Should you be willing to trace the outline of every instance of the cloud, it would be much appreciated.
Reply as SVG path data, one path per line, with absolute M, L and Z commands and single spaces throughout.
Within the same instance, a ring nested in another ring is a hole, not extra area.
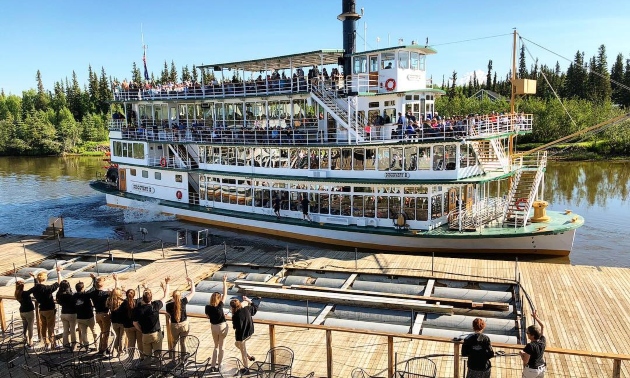
M 477 79 L 480 84 L 486 82 L 486 79 L 487 71 L 480 69 L 476 69 L 478 70 L 468 72 L 459 77 L 457 81 L 457 85 L 462 86 L 462 85 L 472 83 L 474 76 L 475 72 L 476 73 Z

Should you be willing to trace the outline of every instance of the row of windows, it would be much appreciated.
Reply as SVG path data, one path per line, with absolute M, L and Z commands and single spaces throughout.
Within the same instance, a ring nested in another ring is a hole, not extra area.
M 382 52 L 380 55 L 380 67 L 379 64 L 379 55 L 371 55 L 367 56 L 363 55 L 353 57 L 353 73 L 358 74 L 372 72 L 377 72 L 380 70 L 396 68 L 396 52 Z M 425 70 L 425 56 L 417 52 L 399 51 L 398 54 L 398 68 L 402 69 L 421 70 Z
M 270 168 L 310 169 L 319 170 L 377 170 L 381 171 L 454 170 L 456 166 L 457 152 L 458 146 L 454 144 L 448 144 L 429 147 L 405 146 L 369 148 L 362 147 L 302 148 L 263 148 L 228 146 L 222 147 L 200 146 L 200 158 L 203 163 L 237 166 L 250 166 Z M 477 165 L 476 157 L 472 147 L 465 145 L 460 145 L 459 164 L 461 168 Z
M 161 172 L 155 170 L 154 175 L 154 179 L 157 180 L 161 180 Z M 144 178 L 148 178 L 150 173 L 146 170 L 142 170 L 140 175 Z M 175 181 L 181 183 L 182 181 L 182 175 L 178 174 L 176 175 L 175 176 Z M 137 170 L 132 168 L 131 170 L 130 168 L 130 176 L 136 176 L 137 174 Z
M 142 143 L 123 142 L 119 141 L 113 141 L 113 156 L 128 158 L 140 159 L 144 159 L 145 155 L 144 150 L 144 144 Z
M 435 219 L 447 214 L 448 204 L 448 194 L 439 193 L 429 196 L 427 186 L 408 187 L 330 186 L 260 181 L 240 180 L 207 176 L 200 176 L 200 199 L 228 204 L 271 209 L 274 197 L 280 198 L 281 210 L 296 211 L 301 210 L 301 199 L 304 194 L 309 198 L 309 211 L 313 213 L 346 216 L 390 219 L 396 217 L 402 210 L 405 214 L 408 220 L 426 221 L 430 219 Z M 433 191 L 442 192 L 442 186 L 436 186 Z

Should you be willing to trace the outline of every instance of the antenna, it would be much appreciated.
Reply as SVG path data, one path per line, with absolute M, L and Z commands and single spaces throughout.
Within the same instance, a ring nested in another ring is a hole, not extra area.
M 379 47 L 380 37 L 378 37 L 376 38 L 377 50 Z

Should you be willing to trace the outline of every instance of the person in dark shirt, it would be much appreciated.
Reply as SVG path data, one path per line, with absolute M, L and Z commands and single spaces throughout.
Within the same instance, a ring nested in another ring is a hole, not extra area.
M 185 338 L 189 333 L 189 325 L 186 310 L 186 306 L 191 299 L 195 296 L 195 287 L 193 281 L 189 277 L 185 277 L 190 286 L 191 290 L 188 295 L 187 295 L 182 298 L 181 291 L 177 290 L 173 291 L 172 296 L 172 301 L 169 301 L 166 305 L 166 311 L 170 318 L 170 327 L 172 338 L 175 341 L 180 340 L 180 350 L 186 353 Z
M 33 273 L 29 273 L 34 277 L 35 285 L 32 290 L 33 297 L 36 299 L 39 304 L 39 322 L 43 340 L 44 340 L 45 348 L 54 347 L 55 340 L 54 335 L 55 316 L 56 310 L 53 294 L 59 287 L 59 283 L 61 282 L 61 273 L 62 267 L 56 264 L 57 282 L 50 285 L 45 285 L 47 278 L 47 272 L 39 272 L 36 277 Z
M 142 333 L 133 326 L 133 313 L 140 300 L 135 298 L 137 292 L 133 289 L 128 289 L 125 294 L 126 298 L 120 307 L 118 314 L 120 316 L 124 329 L 127 340 L 127 347 L 136 347 L 140 350 L 142 350 Z
M 92 300 L 91 299 L 91 291 L 84 291 L 84 282 L 79 282 L 75 285 L 76 293 L 74 294 L 75 302 L 75 306 L 77 317 L 77 323 L 79 330 L 79 336 L 80 344 L 85 347 L 88 343 L 87 330 L 90 329 L 93 337 L 96 341 L 97 336 L 94 329 L 95 325 Z
M 163 291 L 162 299 L 154 300 L 150 289 L 146 288 L 143 293 L 142 300 L 139 305 L 135 307 L 133 315 L 133 324 L 142 334 L 142 350 L 145 355 L 150 355 L 155 352 L 162 349 L 162 342 L 163 336 L 161 331 L 159 311 L 164 307 L 164 298 L 169 290 L 170 277 L 167 277 L 162 285 Z
M 277 194 L 276 195 L 273 199 L 273 207 L 274 213 L 279 220 L 280 218 L 280 207 L 281 201 Z
M 486 325 L 484 320 L 479 318 L 474 319 L 472 324 L 474 332 L 465 338 L 461 350 L 461 355 L 464 357 L 468 357 L 468 369 L 466 378 L 490 378 L 491 374 L 491 367 L 490 358 L 494 357 L 494 352 L 492 348 L 490 340 L 488 336 L 483 334 Z
M 524 378 L 543 378 L 546 371 L 546 364 L 544 358 L 544 353 L 546 346 L 546 339 L 543 333 L 544 329 L 544 325 L 537 316 L 537 311 L 534 311 L 532 315 L 535 321 L 538 325 L 535 324 L 527 327 L 526 334 L 529 342 L 522 351 L 519 352 L 524 365 L 522 376 Z
M 77 318 L 76 309 L 76 301 L 69 282 L 67 280 L 63 280 L 60 284 L 56 297 L 57 302 L 61 307 L 61 313 L 60 317 L 62 322 L 63 330 L 63 347 L 72 347 L 72 345 L 76 344 L 76 322 Z
M 123 339 L 124 333 L 123 315 L 121 313 L 122 304 L 124 301 L 123 291 L 116 286 L 111 292 L 107 300 L 107 306 L 110 312 L 111 327 L 112 327 L 115 334 L 115 340 L 113 344 L 112 357 L 115 351 L 116 356 L 119 356 L 125 348 Z M 114 273 L 114 280 L 117 282 L 117 278 Z
M 247 369 L 248 365 L 248 361 L 255 361 L 255 357 L 248 355 L 246 347 L 246 341 L 254 334 L 254 325 L 252 317 L 257 311 L 257 307 L 247 296 L 243 296 L 243 302 L 247 302 L 247 306 L 243 306 L 241 302 L 237 299 L 230 300 L 230 304 L 232 315 L 232 324 L 235 331 L 235 345 L 241 352 L 244 368 Z
M 98 349 L 98 353 L 102 354 L 107 353 L 108 340 L 110 334 L 111 322 L 109 314 L 109 309 L 107 306 L 107 302 L 110 292 L 109 290 L 104 290 L 106 279 L 105 275 L 97 277 L 93 273 L 89 275 L 93 281 L 93 290 L 90 290 L 90 296 L 96 313 L 95 320 L 100 329 L 100 336 Z
M 305 193 L 303 194 L 302 195 L 301 204 L 303 216 L 303 220 L 308 220 L 309 222 L 313 222 L 309 214 L 309 206 L 310 202 L 306 193 Z
M 19 280 L 16 281 L 15 298 L 20 304 L 19 310 L 23 328 L 22 331 L 24 339 L 28 348 L 32 348 L 33 346 L 34 311 L 34 305 L 31 296 L 34 287 L 28 290 L 24 290 L 24 281 Z
M 227 275 L 223 275 L 223 289 L 222 294 L 215 292 L 211 296 L 209 305 L 205 305 L 205 313 L 209 319 L 211 324 L 211 330 L 214 343 L 211 366 L 211 371 L 220 371 L 220 368 L 224 353 L 223 347 L 224 341 L 227 336 L 229 330 L 223 310 L 224 302 L 227 297 Z

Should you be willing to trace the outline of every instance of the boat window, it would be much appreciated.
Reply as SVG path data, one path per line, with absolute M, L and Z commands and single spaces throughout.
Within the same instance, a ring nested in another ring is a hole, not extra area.
M 309 195 L 310 205 L 310 212 L 313 213 L 319 213 L 319 208 L 320 194 L 318 193 L 312 193 Z
M 246 155 L 247 155 L 244 147 L 237 147 L 236 150 L 236 162 L 237 166 L 242 166 L 246 165 Z
M 408 69 L 409 67 L 409 52 L 407 51 L 399 51 L 398 56 L 399 64 L 399 68 L 404 69 Z
M 396 108 L 386 108 L 384 111 L 384 115 L 385 121 L 384 119 L 385 124 L 389 124 L 396 121 Z
M 342 162 L 341 166 L 343 170 L 351 170 L 352 168 L 352 148 L 343 148 L 342 151 Z
M 327 194 L 320 194 L 319 211 L 322 214 L 329 214 L 330 210 L 329 209 L 329 195 Z
M 382 148 L 378 148 L 378 154 L 377 158 L 378 170 L 383 171 L 385 171 L 389 170 L 390 162 L 390 152 L 388 147 L 380 147 Z
M 130 175 L 132 176 L 136 176 L 136 169 L 130 169 Z
M 310 169 L 319 169 L 319 154 L 317 149 L 313 148 L 312 148 L 308 151 L 309 157 L 309 165 Z
M 360 195 L 354 195 L 352 198 L 352 216 L 357 217 L 363 217 L 364 204 L 363 202 L 364 196 Z
M 161 180 L 161 172 L 155 172 L 154 176 L 155 180 Z
M 331 170 L 337 170 L 341 169 L 340 163 L 341 157 L 341 150 L 338 148 L 332 148 L 331 151 Z
M 445 163 L 446 161 L 445 169 L 448 170 L 455 170 L 456 168 L 456 145 L 452 144 L 450 144 L 445 146 Z
M 365 149 L 363 148 L 354 148 L 352 156 L 352 161 L 353 169 L 359 171 L 364 170 L 365 154 Z
M 289 206 L 291 211 L 299 211 L 298 206 L 300 203 L 302 193 L 301 193 L 297 191 L 291 191 L 290 194 L 290 199 Z
M 324 148 L 319 151 L 320 155 L 320 160 L 319 158 L 320 165 L 320 169 L 329 169 L 329 154 L 328 156 L 329 151 L 328 148 Z
M 377 55 L 373 55 L 369 57 L 369 64 L 370 72 L 376 72 L 379 70 L 378 67 L 378 57 Z
M 113 146 L 113 155 L 116 156 L 122 156 L 122 143 L 117 141 L 114 141 Z
M 420 54 L 419 57 L 419 70 L 425 70 L 425 60 L 426 56 L 422 54 Z
M 375 163 L 376 159 L 376 148 L 366 148 L 365 153 L 365 170 L 374 170 L 376 167 Z
M 430 147 L 419 147 L 418 154 L 418 169 L 421 170 L 429 170 L 431 166 L 431 162 L 430 153 L 431 150 Z
M 433 146 L 433 170 L 435 171 L 439 171 L 444 170 L 444 146 L 440 145 L 437 145 Z
M 377 108 L 381 105 L 380 104 L 377 100 L 376 102 L 369 102 L 368 105 L 369 108 Z
M 127 143 L 122 143 L 122 150 L 121 157 L 130 157 L 129 154 L 129 144 Z
M 410 68 L 413 70 L 418 70 L 419 68 L 419 54 L 416 52 L 411 52 L 410 55 Z
M 393 52 L 385 52 L 381 53 L 381 69 L 389 69 L 394 68 L 395 58 L 395 53 Z
M 175 177 L 175 182 L 180 183 L 182 182 L 182 175 L 180 174 L 176 174 Z M 200 178 L 203 179 L 203 176 Z
M 404 152 L 405 171 L 415 171 L 418 169 L 417 158 L 417 149 L 414 147 L 405 147 Z
M 391 148 L 390 170 L 394 171 L 398 171 L 402 170 L 403 166 L 403 148 L 399 147 L 393 147 L 395 148 Z
M 428 219 L 428 198 L 426 197 L 417 197 L 416 202 L 416 219 L 420 221 L 427 221 Z
M 142 172 L 142 177 L 144 178 L 148 178 L 148 171 L 144 170 Z
M 431 197 L 431 212 L 432 216 L 431 219 L 435 219 L 441 217 L 442 215 L 442 194 L 438 194 Z
M 394 219 L 400 214 L 401 210 L 401 200 L 399 196 L 391 196 L 393 197 L 389 197 L 389 217 L 390 219 Z
M 364 215 L 365 217 L 374 218 L 375 214 L 375 197 L 373 196 L 365 196 L 364 199 Z
M 367 60 L 366 56 L 362 55 L 360 56 L 355 56 L 354 59 L 354 64 L 353 73 L 355 74 L 359 74 L 368 72 L 367 69 Z
M 387 219 L 389 216 L 388 212 L 389 212 L 388 200 L 388 196 L 378 196 L 377 199 L 377 218 Z

